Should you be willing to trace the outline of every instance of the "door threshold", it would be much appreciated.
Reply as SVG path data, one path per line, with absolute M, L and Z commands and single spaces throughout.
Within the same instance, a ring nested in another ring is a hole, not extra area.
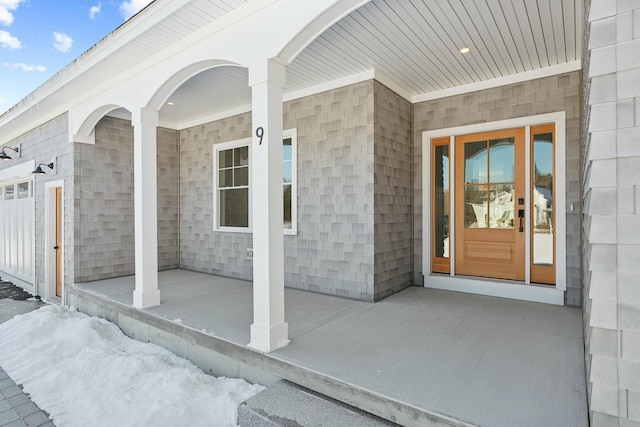
M 522 282 L 499 279 L 492 279 L 479 277 L 463 276 L 453 276 L 435 273 L 424 276 L 424 287 L 498 297 L 535 302 L 557 305 L 564 305 L 564 291 L 560 290 L 555 286 L 550 285 L 526 284 Z
M 47 298 L 46 297 L 46 301 L 50 303 L 55 305 L 62 306 L 62 301 L 61 297 L 55 296 L 51 296 Z

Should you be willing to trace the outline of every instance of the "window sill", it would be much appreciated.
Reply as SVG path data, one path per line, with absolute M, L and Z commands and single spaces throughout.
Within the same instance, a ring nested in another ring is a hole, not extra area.
M 217 232 L 230 233 L 251 234 L 253 233 L 253 229 L 248 228 L 230 227 L 218 227 L 220 228 L 215 228 L 211 231 Z M 286 236 L 297 236 L 298 234 L 297 230 L 284 229 L 282 233 Z

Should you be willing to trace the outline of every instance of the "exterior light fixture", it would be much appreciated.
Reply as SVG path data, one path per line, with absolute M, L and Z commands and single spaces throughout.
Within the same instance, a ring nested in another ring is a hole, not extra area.
M 460 53 L 465 54 L 470 52 L 470 48 L 466 47 L 464 47 L 460 49 Z
M 44 174 L 49 173 L 54 175 L 56 174 L 55 159 L 55 158 L 49 163 L 39 163 L 36 168 L 32 171 L 32 174 Z
M 12 148 L 8 146 L 5 146 L 0 149 L 0 160 L 9 161 L 20 157 L 20 144 L 19 144 L 14 148 Z

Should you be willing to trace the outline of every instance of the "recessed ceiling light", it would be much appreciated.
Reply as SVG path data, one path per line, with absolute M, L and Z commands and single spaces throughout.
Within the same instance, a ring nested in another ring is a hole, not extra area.
M 464 53 L 463 54 L 470 52 L 470 48 L 466 47 L 464 47 L 460 49 L 460 53 Z
M 175 105 L 174 102 L 170 101 L 169 102 L 168 100 L 167 105 L 171 106 Z

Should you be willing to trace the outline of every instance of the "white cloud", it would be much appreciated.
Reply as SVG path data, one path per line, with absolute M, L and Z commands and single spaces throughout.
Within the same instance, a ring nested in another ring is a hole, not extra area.
M 93 6 L 90 8 L 89 17 L 92 20 L 94 20 L 96 16 L 96 15 L 100 14 L 101 10 L 101 3 L 100 1 L 97 5 Z
M 11 25 L 13 21 L 13 15 L 10 11 L 16 10 L 18 7 L 24 0 L 0 0 L 0 24 L 7 25 Z
M 41 65 L 29 65 L 22 63 L 3 63 L 4 67 L 9 68 L 14 70 L 21 69 L 26 72 L 36 71 L 38 72 L 42 72 L 46 71 L 46 67 Z
M 0 98 L 0 105 L 6 105 L 10 102 L 9 101 L 3 98 Z
M 55 32 L 54 31 L 53 36 L 55 40 L 54 47 L 61 52 L 65 53 L 70 51 L 74 41 L 71 37 L 63 33 Z
M 127 0 L 122 2 L 120 6 L 120 10 L 125 20 L 130 18 L 142 9 L 153 0 Z
M 22 45 L 19 39 L 15 37 L 11 36 L 10 32 L 0 30 L 0 45 L 4 48 L 13 50 L 20 49 Z

